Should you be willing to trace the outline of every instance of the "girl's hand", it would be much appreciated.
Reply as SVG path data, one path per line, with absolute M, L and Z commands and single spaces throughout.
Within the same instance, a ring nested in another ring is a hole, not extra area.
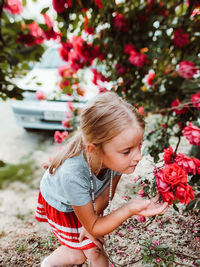
M 147 217 L 154 216 L 160 214 L 164 214 L 166 211 L 168 207 L 168 203 L 167 202 L 163 202 L 159 203 L 159 195 L 157 195 L 157 196 L 149 200 L 139 199 L 134 199 L 129 201 L 127 205 L 130 210 L 131 214 L 136 215 L 144 216 Z
M 98 237 L 98 239 L 89 234 L 83 226 L 82 225 L 81 232 L 79 238 L 79 242 L 82 242 L 84 238 L 85 237 L 89 238 L 92 242 L 96 244 L 96 246 L 100 249 L 102 249 L 104 242 L 104 238 L 102 237 Z

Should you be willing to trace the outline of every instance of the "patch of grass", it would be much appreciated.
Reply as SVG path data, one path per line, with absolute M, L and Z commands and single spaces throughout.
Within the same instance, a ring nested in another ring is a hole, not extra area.
M 33 178 L 35 167 L 35 163 L 33 160 L 29 160 L 18 164 L 8 164 L 2 161 L 0 161 L 0 189 L 4 189 L 11 183 L 15 181 L 19 181 L 28 183 Z

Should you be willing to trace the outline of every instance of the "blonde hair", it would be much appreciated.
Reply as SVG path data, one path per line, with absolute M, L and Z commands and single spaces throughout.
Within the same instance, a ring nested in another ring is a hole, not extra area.
M 125 101 L 115 93 L 111 92 L 107 92 L 99 95 L 92 100 L 84 109 L 81 114 L 80 127 L 79 131 L 71 138 L 64 149 L 55 157 L 51 163 L 49 170 L 50 174 L 54 174 L 60 165 L 68 158 L 74 157 L 80 154 L 85 148 L 86 144 L 91 143 L 95 145 L 97 149 L 96 159 L 90 159 L 90 166 L 93 172 L 97 174 L 100 171 L 102 163 L 101 161 L 102 149 L 102 145 L 107 142 L 108 142 L 128 127 L 126 126 L 134 123 L 136 127 L 144 128 L 145 126 L 144 119 L 137 110 L 130 104 Z M 100 159 L 100 162 L 97 161 Z

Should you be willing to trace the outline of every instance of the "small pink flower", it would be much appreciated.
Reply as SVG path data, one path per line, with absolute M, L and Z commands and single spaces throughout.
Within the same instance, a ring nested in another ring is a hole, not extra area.
M 45 100 L 46 98 L 45 93 L 42 91 L 37 91 L 35 95 L 37 100 Z
M 42 165 L 43 170 L 44 169 L 48 169 L 48 163 L 47 162 L 43 162 Z
M 141 247 L 139 246 L 137 246 L 135 252 L 138 253 L 141 249 Z
M 144 197 L 145 195 L 143 191 L 143 189 L 140 189 L 138 193 L 138 194 L 140 197 Z
M 62 126 L 65 128 L 70 128 L 69 121 L 67 120 L 63 120 L 62 122 Z
M 197 236 L 195 239 L 199 244 L 200 240 Z
M 153 84 L 153 80 L 155 76 L 155 72 L 150 72 L 147 74 L 146 81 L 147 85 L 151 86 Z
M 160 242 L 158 240 L 154 240 L 153 243 L 153 245 L 158 246 L 160 245 Z
M 142 223 L 146 221 L 146 218 L 143 216 L 138 215 L 137 217 L 136 217 L 138 221 Z
M 139 179 L 139 177 L 136 177 L 132 180 L 136 183 Z
M 196 74 L 197 74 L 198 70 L 197 68 L 192 61 L 183 61 L 179 63 L 178 70 L 178 74 L 182 77 L 186 79 L 190 79 L 191 78 Z

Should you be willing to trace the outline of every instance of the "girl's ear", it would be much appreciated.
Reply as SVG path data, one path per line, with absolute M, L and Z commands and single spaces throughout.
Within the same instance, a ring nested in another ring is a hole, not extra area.
M 97 146 L 91 143 L 90 143 L 86 145 L 86 150 L 88 154 L 93 154 L 95 151 L 96 147 Z

